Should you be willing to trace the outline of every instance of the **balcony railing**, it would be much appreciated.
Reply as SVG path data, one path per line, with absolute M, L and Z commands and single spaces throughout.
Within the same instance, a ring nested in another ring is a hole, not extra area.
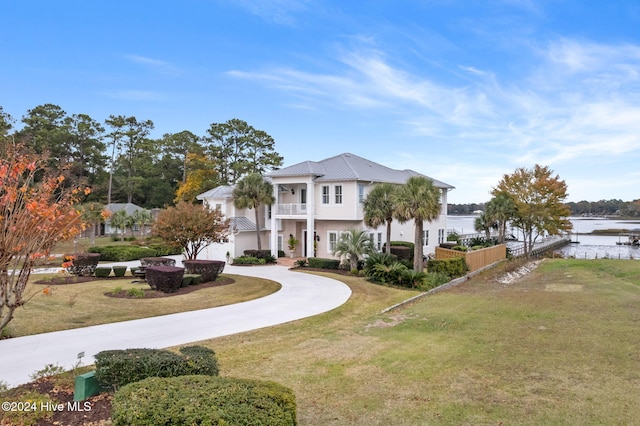
M 276 215 L 286 215 L 290 216 L 303 215 L 307 215 L 307 204 L 276 204 Z

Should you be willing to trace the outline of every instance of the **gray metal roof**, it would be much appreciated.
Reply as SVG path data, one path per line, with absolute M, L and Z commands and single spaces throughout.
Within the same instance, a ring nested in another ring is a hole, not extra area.
M 125 210 L 127 215 L 132 215 L 135 211 L 142 210 L 146 210 L 139 206 L 132 203 L 110 203 L 105 206 L 105 209 L 111 212 L 111 213 L 115 213 L 121 210 Z
M 412 170 L 396 170 L 382 165 L 350 153 L 344 153 L 318 162 L 307 161 L 277 170 L 267 174 L 271 178 L 298 176 L 312 176 L 317 181 L 353 181 L 386 182 L 400 184 L 405 183 L 410 176 L 426 176 Z M 440 188 L 453 189 L 453 186 L 429 177 L 433 181 L 435 186 Z
M 230 220 L 230 226 L 231 228 L 241 232 L 248 231 L 256 231 L 256 224 L 246 217 L 231 217 Z
M 198 200 L 202 200 L 206 198 L 214 198 L 218 199 L 222 198 L 224 199 L 228 199 L 232 198 L 233 189 L 236 186 L 232 185 L 223 185 L 214 188 L 201 194 L 196 197 Z

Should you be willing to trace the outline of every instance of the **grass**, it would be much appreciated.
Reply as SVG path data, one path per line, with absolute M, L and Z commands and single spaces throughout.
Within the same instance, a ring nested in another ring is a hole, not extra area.
M 131 278 L 120 280 L 101 280 L 84 283 L 53 286 L 47 295 L 43 292 L 47 285 L 29 283 L 27 291 L 35 295 L 27 304 L 15 311 L 14 318 L 8 325 L 8 334 L 14 337 L 135 319 L 226 305 L 259 298 L 275 292 L 280 288 L 280 284 L 265 279 L 224 274 L 220 277 L 230 277 L 236 281 L 232 284 L 216 287 L 205 288 L 185 294 L 161 298 L 145 299 L 108 298 L 105 293 L 114 291 L 118 287 L 134 295 L 139 290 L 149 288 L 148 284 L 131 283 Z M 32 275 L 31 281 L 40 280 L 47 277 L 42 275 Z
M 222 375 L 273 380 L 292 388 L 296 392 L 300 425 L 416 425 L 483 424 L 566 425 L 634 424 L 640 415 L 637 397 L 640 393 L 640 340 L 637 335 L 640 312 L 640 265 L 633 261 L 605 260 L 546 260 L 530 275 L 513 284 L 503 285 L 495 281 L 496 271 L 490 271 L 452 290 L 424 298 L 403 308 L 381 315 L 381 309 L 409 296 L 412 292 L 376 286 L 356 277 L 335 276 L 352 287 L 353 296 L 345 305 L 329 313 L 289 324 L 212 340 L 204 343 L 215 350 L 220 361 Z

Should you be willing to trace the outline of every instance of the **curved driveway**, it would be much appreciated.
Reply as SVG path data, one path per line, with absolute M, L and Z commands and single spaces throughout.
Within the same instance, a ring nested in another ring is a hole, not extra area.
M 235 267 L 226 265 L 224 273 L 259 277 L 279 282 L 283 287 L 275 293 L 262 298 L 227 306 L 68 330 L 15 338 L 0 341 L 0 379 L 11 387 L 30 381 L 29 376 L 49 364 L 58 365 L 70 370 L 76 363 L 78 354 L 84 352 L 83 364 L 93 364 L 93 355 L 103 350 L 135 348 L 162 348 L 185 344 L 280 324 L 330 311 L 346 302 L 351 294 L 350 288 L 343 283 L 329 278 L 308 274 L 293 272 L 282 266 L 248 267 Z

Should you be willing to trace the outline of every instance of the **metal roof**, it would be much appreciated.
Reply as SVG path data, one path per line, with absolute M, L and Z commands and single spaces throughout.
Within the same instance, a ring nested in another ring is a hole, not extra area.
M 312 176 L 317 181 L 353 181 L 385 182 L 403 184 L 412 176 L 426 176 L 412 170 L 398 170 L 390 168 L 350 153 L 344 153 L 318 162 L 308 161 L 300 163 L 271 172 L 267 176 L 274 178 L 281 177 L 304 176 Z M 440 188 L 453 189 L 453 186 L 429 177 L 433 181 L 435 186 Z
M 233 198 L 232 197 L 233 190 L 235 186 L 233 185 L 222 185 L 212 189 L 201 194 L 196 197 L 198 200 L 202 200 L 206 198 L 214 198 L 218 199 L 222 198 L 227 199 Z
M 105 206 L 105 209 L 111 212 L 111 213 L 115 213 L 121 210 L 125 210 L 127 215 L 132 215 L 135 211 L 142 210 L 146 210 L 139 206 L 132 203 L 110 203 Z

